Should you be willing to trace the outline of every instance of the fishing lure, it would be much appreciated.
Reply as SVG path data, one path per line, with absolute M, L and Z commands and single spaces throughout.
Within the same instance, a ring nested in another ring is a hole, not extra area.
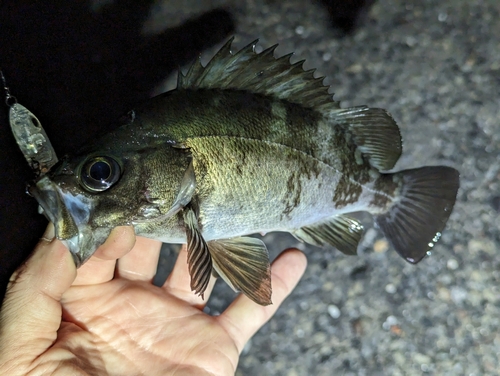
M 47 135 L 40 122 L 34 114 L 25 107 L 17 102 L 17 98 L 10 94 L 10 90 L 7 86 L 5 77 L 2 71 L 0 70 L 1 79 L 3 83 L 5 94 L 5 102 L 9 108 L 9 121 L 12 132 L 20 149 L 28 163 L 37 176 L 41 176 L 47 173 L 58 161 L 55 151 Z

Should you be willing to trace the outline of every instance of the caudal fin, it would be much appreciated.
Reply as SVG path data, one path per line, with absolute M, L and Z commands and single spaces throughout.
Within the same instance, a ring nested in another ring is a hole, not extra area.
M 419 262 L 434 245 L 440 237 L 453 208 L 459 186 L 459 172 L 451 167 L 439 166 L 425 167 L 403 171 L 396 174 L 402 181 L 401 195 L 394 203 L 389 211 L 376 217 L 375 220 L 396 251 L 409 262 L 415 264 Z

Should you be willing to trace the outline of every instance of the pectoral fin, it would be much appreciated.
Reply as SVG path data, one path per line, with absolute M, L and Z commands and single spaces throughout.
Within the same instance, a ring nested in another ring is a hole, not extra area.
M 192 291 L 200 295 L 203 299 L 203 294 L 207 287 L 209 282 L 212 270 L 212 259 L 207 244 L 203 238 L 199 229 L 197 216 L 195 212 L 192 208 L 188 207 L 184 209 L 184 217 L 187 239 L 188 263 L 191 280 L 190 286 Z
M 261 305 L 267 305 L 272 304 L 271 297 L 271 271 L 268 252 L 266 247 L 262 241 L 258 239 L 247 237 L 237 237 L 237 238 L 217 240 L 208 242 L 208 246 L 213 260 L 213 266 L 219 276 L 235 291 L 242 291 L 248 298 Z
M 164 216 L 166 218 L 170 217 L 179 211 L 187 205 L 191 200 L 194 194 L 196 187 L 196 179 L 195 175 L 192 161 L 191 161 L 185 173 L 182 181 L 180 187 L 179 192 L 172 206 Z
M 327 243 L 335 247 L 340 251 L 348 255 L 355 255 L 357 252 L 357 246 L 361 238 L 363 231 L 363 226 L 356 220 L 343 215 L 339 215 L 332 218 L 326 222 L 303 227 L 291 233 L 300 240 L 313 245 L 322 246 Z

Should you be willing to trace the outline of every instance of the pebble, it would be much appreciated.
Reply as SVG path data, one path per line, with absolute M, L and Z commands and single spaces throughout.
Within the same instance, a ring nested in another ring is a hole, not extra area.
M 297 26 L 295 29 L 296 34 L 301 35 L 304 33 L 305 28 L 302 26 Z
M 385 286 L 385 291 L 390 294 L 392 294 L 396 293 L 397 289 L 395 285 L 391 283 L 390 283 Z
M 322 57 L 323 61 L 327 62 L 331 60 L 332 56 L 333 55 L 329 52 L 325 52 Z
M 424 354 L 420 353 L 415 353 L 413 357 L 414 361 L 419 364 L 428 364 L 432 361 L 430 357 Z
M 299 328 L 297 329 L 296 330 L 296 336 L 299 338 L 304 338 L 305 332 L 305 331 Z
M 339 308 L 335 305 L 329 305 L 327 310 L 329 314 L 332 318 L 337 319 L 341 316 L 341 312 Z
M 449 259 L 447 262 L 447 268 L 451 270 L 456 270 L 459 266 L 459 264 L 457 260 L 453 259 Z
M 451 296 L 452 301 L 456 304 L 460 304 L 467 299 L 467 294 L 468 296 L 467 290 L 461 287 L 457 286 L 453 286 L 450 290 Z
M 309 303 L 305 301 L 301 301 L 299 304 L 300 308 L 305 311 L 306 310 L 310 309 L 309 308 Z
M 388 330 L 390 330 L 392 326 L 396 325 L 398 324 L 398 320 L 395 316 L 391 315 L 387 317 L 385 322 L 382 325 L 383 329 Z
M 389 248 L 389 245 L 386 239 L 380 239 L 376 241 L 373 246 L 374 252 L 378 253 L 382 253 L 386 252 Z
M 348 67 L 347 66 L 346 72 L 352 73 L 355 74 L 361 72 L 363 70 L 363 66 L 361 64 L 357 63 L 358 64 L 354 64 Z

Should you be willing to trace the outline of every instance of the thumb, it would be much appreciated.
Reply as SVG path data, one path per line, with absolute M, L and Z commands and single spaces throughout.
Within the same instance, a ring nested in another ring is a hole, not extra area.
M 33 253 L 27 261 L 14 272 L 10 279 L 0 313 L 0 363 L 5 365 L 10 361 L 15 361 L 17 365 L 30 363 L 52 345 L 56 338 L 61 321 L 62 310 L 60 300 L 63 293 L 68 290 L 76 275 L 76 270 L 72 257 L 63 243 L 54 238 L 54 226 L 50 223 L 40 241 L 35 248 Z

